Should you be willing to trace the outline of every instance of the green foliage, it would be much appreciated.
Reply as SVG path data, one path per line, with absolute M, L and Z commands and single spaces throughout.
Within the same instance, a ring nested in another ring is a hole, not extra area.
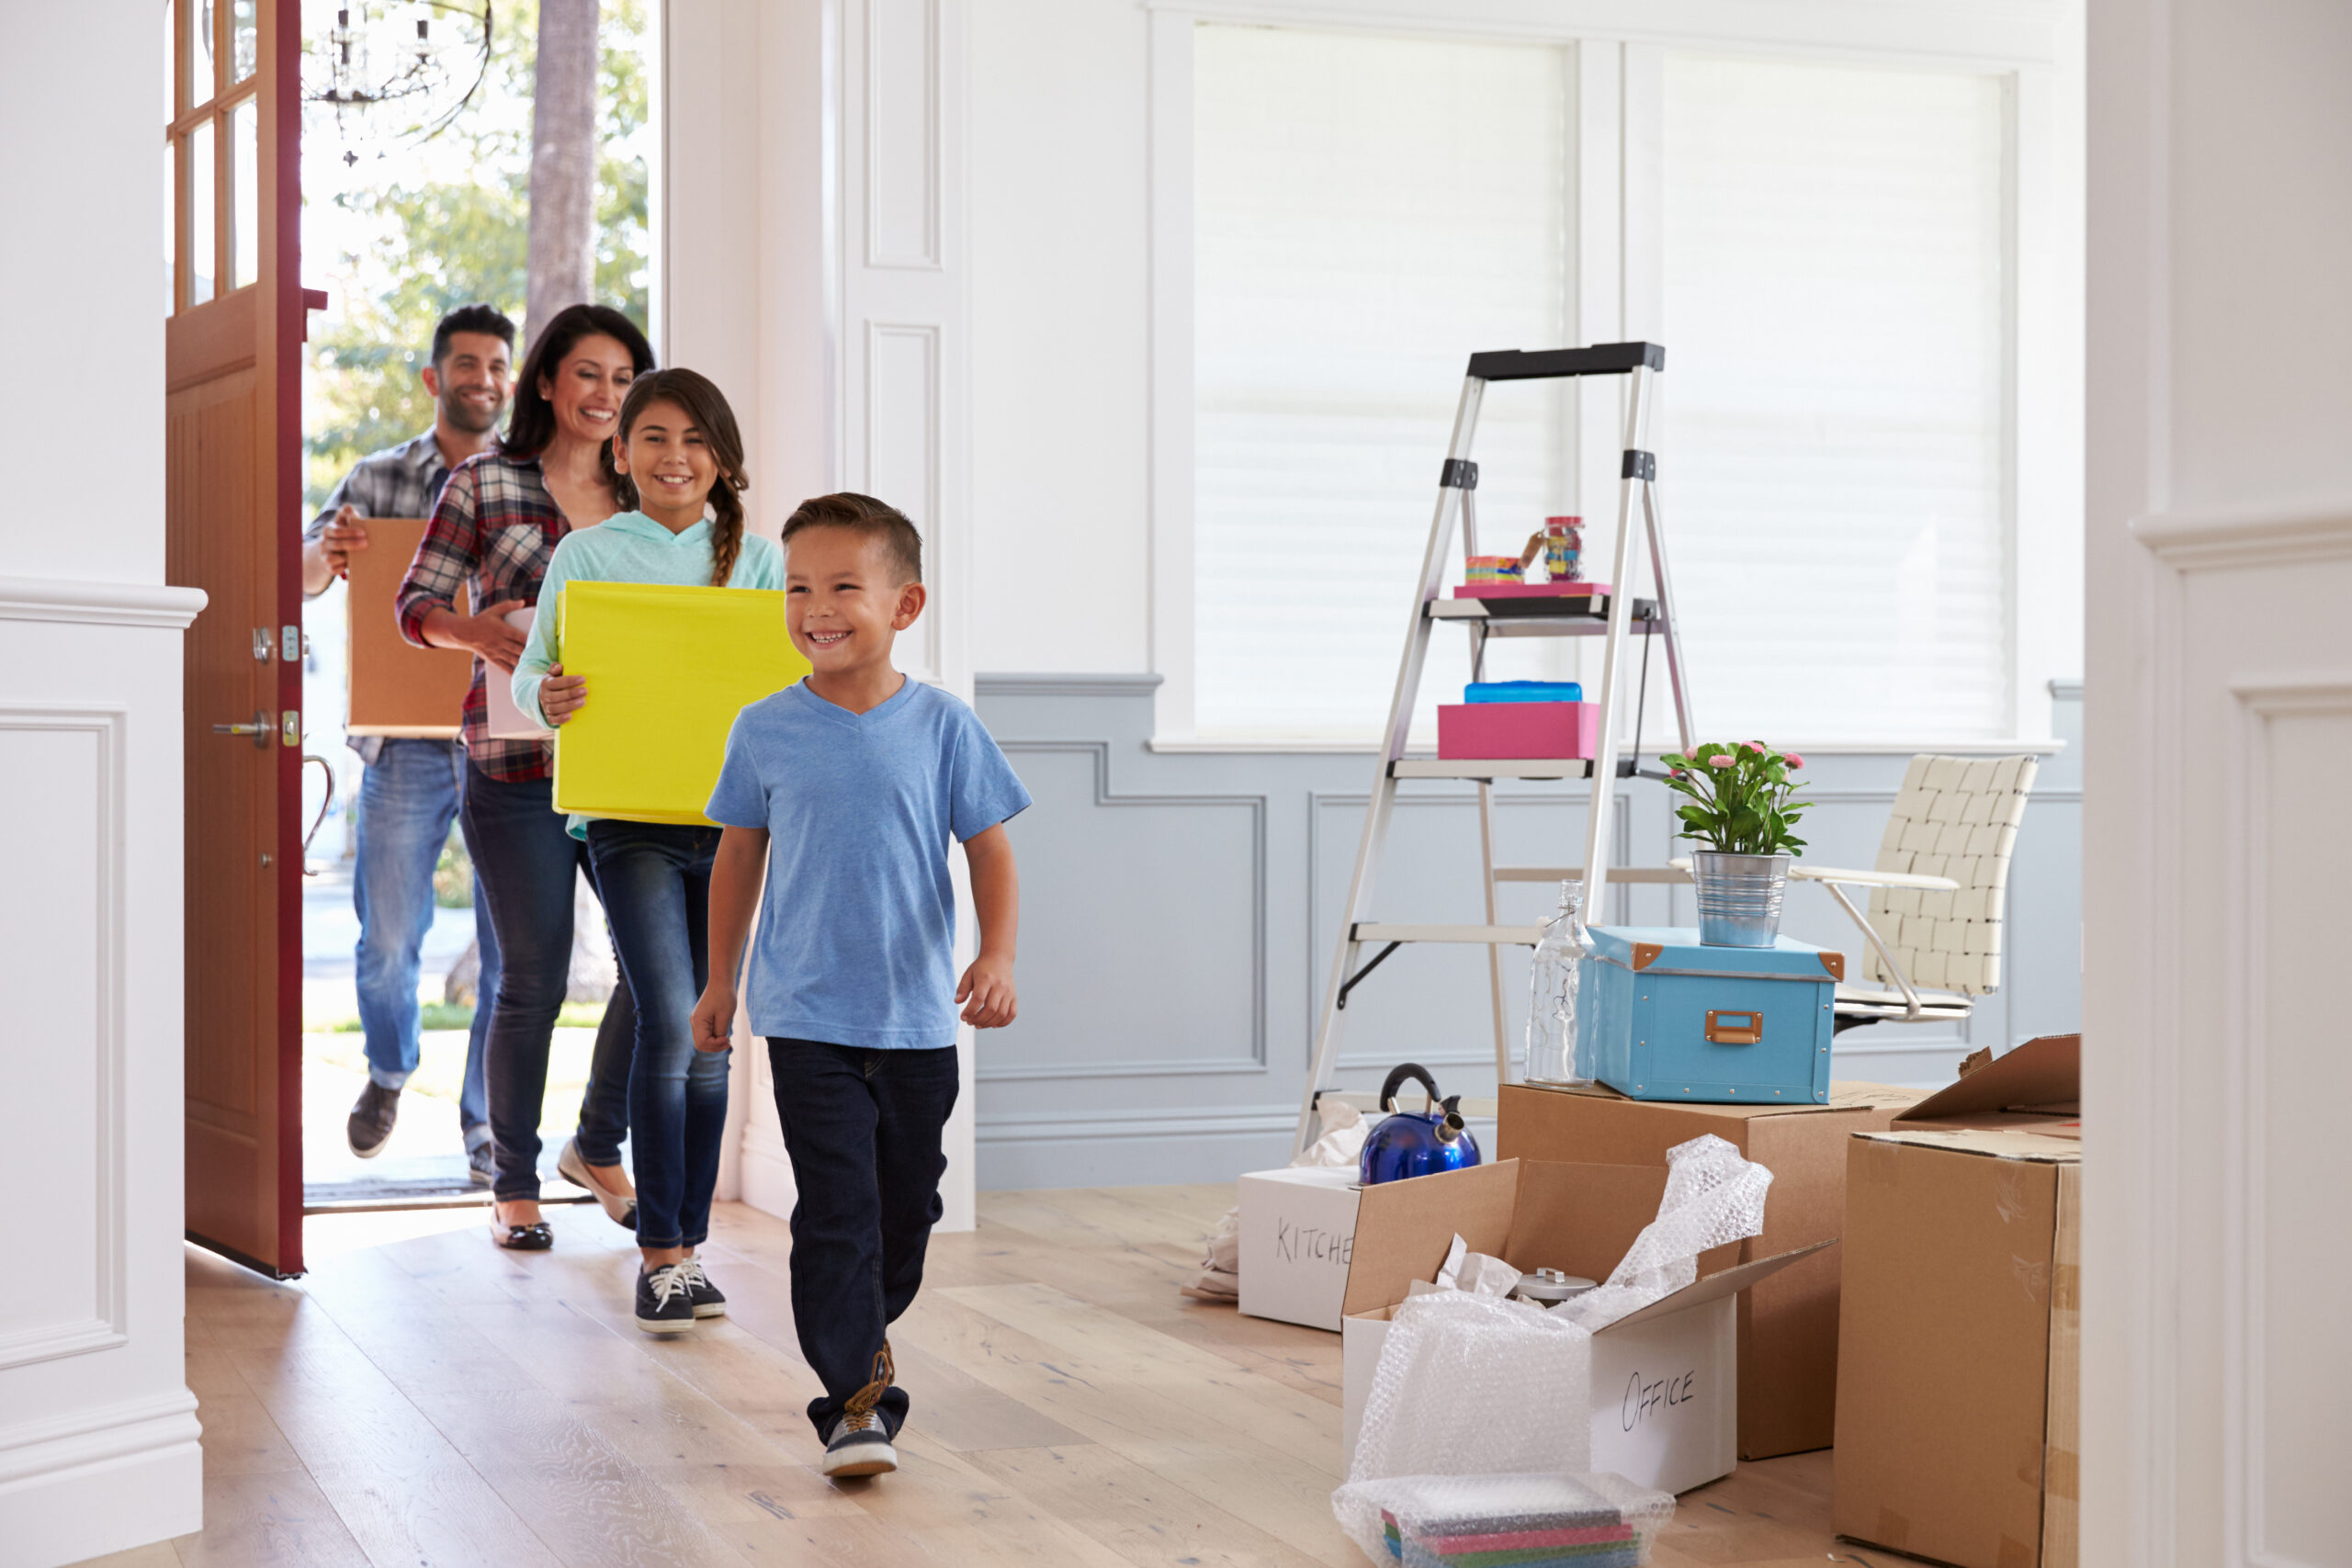
M 1766 855 L 1800 852 L 1806 842 L 1794 835 L 1793 828 L 1811 803 L 1796 799 L 1790 772 L 1803 767 L 1802 757 L 1779 753 L 1756 741 L 1700 745 L 1690 754 L 1670 753 L 1659 759 L 1670 770 L 1668 786 L 1689 799 L 1675 811 L 1684 826 L 1679 836 L 1702 842 L 1708 849 L 1721 852 Z
M 465 842 L 454 825 L 436 863 L 432 878 L 436 907 L 447 908 L 469 908 L 474 906 L 474 874 Z
M 420 382 L 435 321 L 456 305 L 486 300 L 520 321 L 526 295 L 535 3 L 501 7 L 489 72 L 475 99 L 438 138 L 456 153 L 387 159 L 383 181 L 334 196 L 334 203 L 367 219 L 375 237 L 364 251 L 321 258 L 343 285 L 343 320 L 311 342 L 312 370 L 306 400 L 307 505 L 313 511 L 358 457 L 413 437 L 433 423 L 432 401 Z M 650 172 L 635 143 L 650 114 L 648 60 L 655 10 L 650 0 L 604 0 L 595 277 L 598 300 L 619 308 L 642 327 L 650 323 Z M 445 164 L 463 172 L 458 179 L 402 178 Z

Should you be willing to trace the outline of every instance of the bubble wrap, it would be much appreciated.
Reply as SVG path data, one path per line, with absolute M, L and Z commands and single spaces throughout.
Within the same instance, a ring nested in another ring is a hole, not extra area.
M 1579 1568 L 1635 1568 L 1647 1562 L 1651 1544 L 1676 1510 L 1672 1495 L 1637 1486 L 1619 1474 L 1554 1472 L 1465 1475 L 1415 1475 L 1351 1483 L 1334 1493 L 1332 1507 L 1343 1529 L 1376 1564 L 1402 1563 L 1407 1568 L 1443 1568 L 1451 1562 L 1505 1560 L 1527 1568 L 1548 1568 L 1555 1562 Z
M 1743 1157 L 1733 1144 L 1709 1134 L 1668 1150 L 1669 1177 L 1657 1219 L 1645 1228 L 1604 1284 L 1550 1309 L 1551 1314 L 1594 1332 L 1695 1281 L 1697 1257 L 1706 1250 L 1760 1234 L 1771 1171 Z
M 1590 1336 L 1581 1325 L 1516 1302 L 1456 1290 L 1409 1297 L 1396 1305 L 1365 1403 L 1350 1482 L 1408 1475 L 1466 1475 L 1584 1470 L 1589 1466 Z

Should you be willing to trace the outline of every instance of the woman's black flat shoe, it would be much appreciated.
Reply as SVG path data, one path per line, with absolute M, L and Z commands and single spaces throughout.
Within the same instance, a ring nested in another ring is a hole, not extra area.
M 547 1250 L 552 1248 L 553 1237 L 549 1226 L 543 1222 L 527 1224 L 501 1224 L 494 1218 L 490 1225 L 494 1243 L 502 1248 L 512 1250 Z

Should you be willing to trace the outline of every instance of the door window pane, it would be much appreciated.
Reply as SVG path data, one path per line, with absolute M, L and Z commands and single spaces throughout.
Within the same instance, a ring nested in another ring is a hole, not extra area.
M 213 299 L 217 260 L 215 220 L 216 164 L 214 121 L 209 118 L 198 126 L 188 139 L 190 164 L 188 215 L 190 231 L 188 301 L 192 306 Z
M 1665 69 L 1664 336 L 1669 350 L 1658 437 L 1696 717 L 1706 733 L 1831 741 L 2000 735 L 2008 726 L 2004 329 L 2005 114 L 1999 80 L 1963 73 L 1837 66 L 1671 54 Z
M 214 57 L 215 52 L 214 7 L 211 0 L 183 0 L 191 30 L 190 43 L 191 76 L 189 107 L 210 100 L 218 91 Z
M 1204 24 L 1195 30 L 1196 364 L 1195 543 L 1196 728 L 1204 736 L 1373 739 L 1385 716 L 1466 359 L 1474 350 L 1555 347 L 1566 341 L 1569 130 L 1565 52 L 1553 46 L 1396 39 L 1333 31 Z M 1513 553 L 1567 495 L 1563 384 L 1528 381 L 1490 390 L 1477 433 L 1481 550 Z M 1468 676 L 1466 636 L 1441 627 L 1421 688 L 1423 719 Z M 1536 672 L 1555 650 L 1522 640 L 1490 649 L 1489 678 Z
M 257 105 L 250 96 L 232 112 L 230 122 L 232 164 L 229 205 L 231 254 L 226 288 L 232 290 L 255 281 L 258 274 Z
M 164 176 L 161 197 L 163 221 L 162 269 L 164 288 L 164 315 L 169 316 L 176 308 L 175 283 L 176 257 L 177 170 L 182 143 L 168 136 L 164 144 Z
M 255 0 L 232 0 L 231 11 L 232 81 L 241 82 L 254 74 L 257 62 L 257 46 Z

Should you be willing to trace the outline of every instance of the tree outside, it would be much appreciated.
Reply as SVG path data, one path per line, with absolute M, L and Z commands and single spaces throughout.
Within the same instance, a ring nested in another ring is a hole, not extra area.
M 328 310 L 313 317 L 305 386 L 306 502 L 313 511 L 357 457 L 413 437 L 432 423 L 431 403 L 418 381 L 437 318 L 457 305 L 486 300 L 519 321 L 527 344 L 535 90 L 539 17 L 535 0 L 499 6 L 488 73 L 474 97 L 438 135 L 422 142 L 341 140 L 333 116 L 313 107 L 304 128 L 304 281 L 329 292 Z M 655 136 L 650 117 L 658 8 L 650 0 L 548 0 L 566 8 L 549 23 L 577 27 L 582 10 L 596 19 L 593 253 L 594 297 L 650 328 L 650 176 Z M 305 6 L 312 46 L 334 18 L 333 6 Z

